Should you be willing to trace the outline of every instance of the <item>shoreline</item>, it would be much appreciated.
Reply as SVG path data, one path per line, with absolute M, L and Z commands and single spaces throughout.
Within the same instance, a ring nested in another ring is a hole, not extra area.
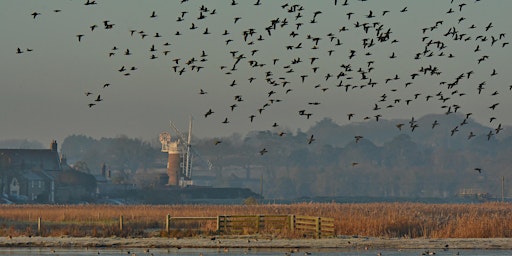
M 323 249 L 434 249 L 495 249 L 512 250 L 512 238 L 444 238 L 440 239 L 418 238 L 411 239 L 399 238 L 348 237 L 315 239 L 278 239 L 247 237 L 246 238 L 234 237 L 190 238 L 129 238 L 111 237 L 105 238 L 83 237 L 22 237 L 0 237 L 0 247 L 53 247 L 70 248 L 74 247 L 93 248 L 211 248 L 249 248 L 272 249 L 286 249 L 293 248 L 322 250 Z

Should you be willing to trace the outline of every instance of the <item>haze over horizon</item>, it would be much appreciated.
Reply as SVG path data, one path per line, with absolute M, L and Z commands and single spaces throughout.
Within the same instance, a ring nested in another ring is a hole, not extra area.
M 1 57 L 0 139 L 34 139 L 44 144 L 55 138 L 60 144 L 64 138 L 73 134 L 81 134 L 97 138 L 123 135 L 150 140 L 163 131 L 171 131 L 170 120 L 183 132 L 187 131 L 189 115 L 194 118 L 193 134 L 198 137 L 213 137 L 271 129 L 306 130 L 325 117 L 331 118 L 340 125 L 356 122 L 375 122 L 379 119 L 418 119 L 427 114 L 451 112 L 472 113 L 471 118 L 485 126 L 512 126 L 512 116 L 506 112 L 512 108 L 511 94 L 512 74 L 507 70 L 512 59 L 509 43 L 512 1 L 365 1 L 345 0 L 333 1 L 236 1 L 234 6 L 232 0 L 218 1 L 94 1 L 39 1 L 2 1 L 0 10 Z

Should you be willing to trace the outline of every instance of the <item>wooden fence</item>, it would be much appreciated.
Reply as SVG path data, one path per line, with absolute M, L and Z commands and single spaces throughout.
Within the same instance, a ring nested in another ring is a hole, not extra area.
M 308 216 L 284 215 L 221 215 L 216 217 L 217 223 L 217 231 L 226 234 L 245 234 L 266 233 L 270 233 L 278 231 L 287 230 L 293 232 L 298 232 L 307 236 L 311 236 L 315 238 L 331 237 L 335 236 L 334 222 L 333 218 L 314 217 Z
M 292 215 L 222 215 L 215 217 L 172 217 L 168 214 L 165 219 L 165 226 L 164 230 L 168 233 L 172 230 L 186 229 L 201 230 L 209 230 L 216 231 L 223 234 L 237 235 L 244 234 L 256 234 L 273 233 L 283 231 L 288 231 L 297 233 L 316 238 L 332 237 L 335 236 L 334 219 L 330 218 Z M 42 219 L 38 217 L 37 224 L 37 234 L 42 235 L 44 226 L 52 227 L 56 224 L 51 222 L 44 223 Z M 118 225 L 118 230 L 123 231 L 124 226 L 132 226 L 128 223 L 126 223 L 124 217 L 120 215 Z
M 305 234 L 309 234 L 316 238 L 328 237 L 332 237 L 335 235 L 334 222 L 333 218 L 314 217 L 308 216 L 298 216 L 292 215 L 294 220 L 293 226 L 294 230 L 301 231 Z
M 223 215 L 221 216 L 217 216 L 217 231 L 222 233 L 231 234 L 238 234 L 267 233 L 287 229 L 291 227 L 291 223 L 290 215 Z

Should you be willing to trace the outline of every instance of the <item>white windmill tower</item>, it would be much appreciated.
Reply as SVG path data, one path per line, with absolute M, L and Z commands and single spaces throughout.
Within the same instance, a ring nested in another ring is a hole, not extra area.
M 167 132 L 162 132 L 159 137 L 162 147 L 161 152 L 168 152 L 167 172 L 168 176 L 168 181 L 167 185 L 171 186 L 175 186 L 179 185 L 179 182 L 181 174 L 181 164 L 180 151 L 178 146 L 180 142 L 179 140 L 173 142 L 169 133 Z
M 182 187 L 193 185 L 192 174 L 192 166 L 193 158 L 197 157 L 205 162 L 210 171 L 214 165 L 208 160 L 203 159 L 199 153 L 191 146 L 192 128 L 192 117 L 190 117 L 187 137 L 183 135 L 175 125 L 171 121 L 170 124 L 171 128 L 175 131 L 176 135 L 179 139 L 172 143 L 170 134 L 166 132 L 160 133 L 160 141 L 162 145 L 162 152 L 168 152 L 169 155 L 167 167 L 169 178 L 168 185 L 178 185 Z

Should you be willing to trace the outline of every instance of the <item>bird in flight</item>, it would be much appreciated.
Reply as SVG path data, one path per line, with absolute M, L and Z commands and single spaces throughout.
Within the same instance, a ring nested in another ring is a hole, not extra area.
M 34 20 L 38 15 L 41 15 L 41 13 L 37 12 L 34 12 L 31 14 L 33 17 Z
M 470 17 L 465 14 L 463 19 L 459 19 L 460 25 L 446 25 L 450 21 L 444 20 L 437 21 L 434 26 L 427 26 L 418 33 L 423 43 L 416 54 L 411 54 L 421 66 L 421 70 L 415 70 L 407 74 L 401 73 L 383 76 L 377 76 L 375 71 L 381 64 L 378 58 L 372 59 L 373 49 L 379 52 L 384 49 L 380 48 L 383 44 L 391 43 L 391 47 L 404 41 L 397 37 L 398 33 L 386 24 L 386 19 L 392 15 L 407 17 L 416 9 L 411 6 L 410 11 L 407 6 L 397 6 L 396 10 L 385 10 L 368 7 L 363 11 L 352 8 L 353 3 L 349 0 L 342 0 L 343 7 L 337 6 L 341 14 L 338 18 L 342 25 L 337 25 L 325 33 L 326 37 L 315 35 L 317 31 L 307 31 L 311 25 L 306 25 L 309 16 L 311 23 L 321 23 L 321 15 L 326 10 L 312 10 L 299 4 L 279 4 L 284 11 L 274 18 L 262 21 L 262 24 L 252 24 L 255 28 L 244 28 L 249 23 L 257 23 L 258 19 L 237 14 L 228 17 L 224 27 L 218 30 L 208 29 L 208 19 L 216 14 L 216 10 L 205 6 L 207 1 L 193 14 L 185 15 L 193 10 L 185 7 L 188 0 L 180 0 L 182 5 L 176 10 L 178 21 L 170 29 L 188 40 L 187 36 L 194 35 L 200 43 L 215 43 L 212 37 L 216 32 L 221 39 L 217 43 L 222 49 L 226 45 L 226 49 L 214 53 L 206 54 L 205 50 L 200 50 L 194 53 L 175 48 L 171 48 L 169 43 L 162 44 L 167 41 L 176 40 L 171 46 L 179 45 L 178 38 L 173 35 L 154 31 L 156 28 L 145 28 L 152 33 L 135 28 L 135 24 L 130 24 L 124 32 L 129 40 L 139 40 L 145 50 L 150 49 L 151 53 L 146 56 L 154 60 L 152 65 L 156 65 L 160 62 L 165 62 L 165 58 L 169 57 L 177 65 L 171 67 L 171 75 L 181 79 L 188 77 L 190 72 L 208 69 L 208 65 L 197 64 L 224 53 L 228 58 L 218 61 L 221 68 L 221 75 L 232 76 L 223 80 L 220 84 L 225 84 L 231 90 L 242 91 L 248 84 L 252 86 L 251 90 L 257 90 L 260 83 L 269 85 L 273 89 L 266 89 L 264 106 L 258 109 L 260 114 L 270 113 L 272 104 L 281 100 L 275 98 L 286 93 L 286 97 L 294 97 L 295 93 L 303 89 L 293 86 L 297 83 L 307 85 L 311 81 L 320 81 L 324 83 L 315 88 L 334 95 L 337 86 L 342 88 L 349 97 L 350 90 L 361 89 L 362 94 L 370 95 L 369 91 L 374 85 L 387 83 L 392 92 L 399 92 L 396 86 L 400 77 L 408 80 L 404 82 L 408 89 L 414 87 L 413 81 L 417 81 L 429 76 L 436 76 L 441 78 L 442 72 L 439 64 L 443 58 L 452 58 L 455 62 L 453 49 L 468 44 L 466 53 L 475 58 L 471 68 L 459 71 L 460 76 L 452 80 L 441 79 L 440 85 L 448 85 L 449 92 L 443 90 L 438 99 L 448 104 L 442 108 L 448 108 L 447 114 L 456 112 L 459 107 L 448 103 L 452 102 L 457 95 L 462 96 L 461 90 L 451 90 L 463 82 L 472 83 L 470 80 L 478 79 L 478 74 L 484 73 L 494 79 L 505 74 L 494 69 L 482 72 L 473 68 L 480 62 L 493 59 L 492 55 L 486 55 L 486 51 L 495 44 L 496 48 L 509 44 L 501 40 L 506 39 L 505 33 L 494 32 L 500 27 L 492 22 L 486 21 L 485 23 L 463 24 L 470 21 Z M 127 65 L 117 70 L 126 77 L 130 75 L 128 65 L 134 65 L 134 58 L 138 58 L 141 47 L 137 48 L 137 44 L 126 44 L 118 40 L 114 49 L 108 46 L 110 59 L 114 65 Z M 379 121 L 388 109 L 402 107 L 399 103 L 404 102 L 408 105 L 413 105 L 415 100 L 427 93 L 419 88 L 413 98 L 399 100 L 395 99 L 395 103 L 385 106 L 372 101 L 369 105 L 370 109 L 380 112 L 364 117 L 364 120 L 373 119 Z M 83 33 L 76 36 L 80 46 L 95 40 L 97 36 L 103 36 L 102 31 L 101 21 L 91 19 L 85 28 L 90 34 Z M 272 40 L 282 29 L 284 38 L 288 38 L 291 42 L 282 42 L 279 46 L 286 46 L 289 51 L 285 54 L 265 52 L 265 43 L 272 44 L 276 42 Z M 323 115 L 317 112 L 329 105 L 329 101 L 325 103 L 320 99 L 314 98 L 303 103 L 320 107 L 312 110 L 305 110 L 299 115 L 309 118 Z M 255 9 L 263 3 L 270 8 L 274 3 L 257 0 L 248 5 L 242 1 L 232 0 L 225 4 L 231 3 L 234 14 L 237 8 Z M 398 61 L 406 56 L 398 47 L 383 51 L 382 59 Z M 29 21 L 31 17 L 38 19 L 37 23 L 43 23 L 48 15 L 43 10 L 43 15 L 34 8 L 32 13 L 24 12 L 21 16 Z M 152 19 L 155 23 L 162 20 L 164 13 L 156 14 L 156 9 L 141 14 L 147 19 Z M 473 90 L 474 94 L 483 94 L 488 90 L 494 90 L 490 84 L 495 82 L 488 81 L 488 86 L 483 82 Z M 243 111 L 243 103 L 239 103 L 240 99 L 235 103 L 226 101 L 226 110 L 231 109 L 235 113 Z M 503 105 L 495 101 L 488 104 L 487 109 L 497 113 L 490 121 L 496 120 L 499 124 L 497 115 Z M 363 42 L 362 46 L 353 45 L 347 46 L 351 42 L 344 42 L 341 34 L 351 37 Z M 94 93 L 91 99 L 95 102 L 88 105 L 91 107 L 103 100 L 97 91 L 86 92 L 87 97 Z M 458 5 L 453 5 L 450 12 L 463 12 L 469 8 L 470 2 Z M 326 60 L 340 67 L 339 71 L 328 69 L 324 70 Z M 357 116 L 366 114 L 357 112 L 347 114 L 349 122 L 355 120 Z M 489 139 L 503 129 L 500 124 L 497 129 L 492 129 L 487 135 Z M 457 126 L 451 130 L 451 135 L 463 130 L 464 123 Z M 29 53 L 29 48 L 16 48 L 16 54 Z M 106 19 L 103 23 L 106 29 L 111 29 L 115 25 Z M 226 117 L 222 123 L 234 123 L 237 119 L 230 116 L 230 120 Z M 433 93 L 425 98 L 428 103 L 435 101 L 435 97 Z M 442 29 L 446 40 L 435 33 L 435 29 Z M 85 6 L 100 4 L 93 0 L 86 0 Z M 265 66 L 272 66 L 272 71 L 256 70 Z M 312 133 L 307 139 L 308 144 L 312 143 L 315 139 Z M 213 114 L 214 110 L 210 109 L 204 114 L 205 118 Z M 251 122 L 257 122 L 256 116 L 248 114 Z M 401 132 L 404 125 L 403 122 L 395 125 Z M 358 143 L 364 136 L 355 136 L 355 142 Z M 413 122 L 410 127 L 414 130 L 419 125 Z M 442 95 L 442 93 L 451 93 L 451 99 Z M 469 134 L 468 140 L 476 135 L 476 131 Z M 199 95 L 207 94 L 206 90 L 200 89 Z M 441 126 L 437 120 L 430 127 Z M 212 94 L 217 89 L 205 88 Z M 104 83 L 103 88 L 109 87 L 111 83 Z M 240 73 L 248 74 L 243 80 Z M 498 98 L 506 94 L 501 90 Z M 186 63 L 178 60 L 189 59 Z M 338 5 L 338 0 L 334 0 L 334 5 Z M 133 52 L 125 47 L 133 47 Z M 54 12 L 61 11 L 51 7 Z M 281 8 L 277 8 L 273 14 L 278 12 Z M 499 95 L 497 90 L 492 96 Z M 97 8 L 88 8 L 88 12 Z M 457 24 L 457 19 L 453 19 L 453 23 Z M 138 69 L 143 69 L 142 62 Z M 476 32 L 479 27 L 482 33 Z M 148 35 L 155 33 L 154 38 Z M 279 122 L 280 127 L 286 124 Z M 266 23 L 268 27 L 260 27 Z M 241 61 L 246 58 L 251 59 L 247 61 Z M 209 99 L 209 95 L 201 99 Z M 218 108 L 219 116 L 222 108 Z M 278 127 L 276 122 L 272 127 Z M 133 36 L 138 33 L 141 37 Z M 117 49 L 125 49 L 123 57 L 123 51 Z M 380 101 L 386 101 L 385 97 Z M 446 10 L 442 9 L 443 15 Z M 337 81 L 331 84 L 333 80 Z
M 434 120 L 433 124 L 432 122 L 432 129 L 436 127 L 436 126 L 440 124 L 439 123 L 437 120 Z
M 207 111 L 208 112 L 204 114 L 204 116 L 205 118 L 214 113 L 211 108 Z
M 308 143 L 309 144 L 310 144 L 315 141 L 314 135 L 312 134 L 311 134 L 307 141 Z

